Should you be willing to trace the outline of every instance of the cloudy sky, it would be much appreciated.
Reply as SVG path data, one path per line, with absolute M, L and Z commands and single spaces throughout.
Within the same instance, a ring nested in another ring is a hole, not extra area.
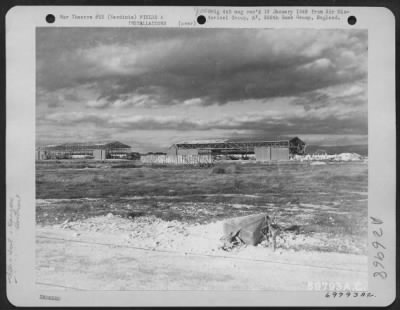
M 298 136 L 309 144 L 330 145 L 367 144 L 367 32 L 362 30 L 328 30 L 216 29 L 63 28 L 38 28 L 36 44 L 37 52 L 36 136 L 38 145 L 54 143 L 82 141 L 118 140 L 140 151 L 161 151 L 174 142 L 198 139 L 227 138 L 260 140 L 293 135 Z

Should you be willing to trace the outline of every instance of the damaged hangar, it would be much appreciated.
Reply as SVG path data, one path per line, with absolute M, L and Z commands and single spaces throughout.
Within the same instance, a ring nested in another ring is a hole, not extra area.
M 36 160 L 57 159 L 71 159 L 84 158 L 100 160 L 118 158 L 127 158 L 131 151 L 131 147 L 118 141 L 111 141 L 107 142 L 93 142 L 67 143 L 51 145 L 41 146 L 36 149 Z
M 304 155 L 306 145 L 302 140 L 297 137 L 279 140 L 259 141 L 243 141 L 221 140 L 222 139 L 214 140 L 192 141 L 173 144 L 167 151 L 167 155 L 171 156 L 186 155 L 193 155 L 210 154 L 214 156 L 220 155 L 237 154 L 245 155 L 254 154 L 257 161 L 272 161 L 289 160 L 291 156 L 298 154 L 299 155 Z

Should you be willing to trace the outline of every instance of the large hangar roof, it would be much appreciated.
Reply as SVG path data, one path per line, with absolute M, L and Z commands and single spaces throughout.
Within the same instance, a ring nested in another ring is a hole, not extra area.
M 57 150 L 62 151 L 72 149 L 130 149 L 131 147 L 118 141 L 104 141 L 102 142 L 77 142 L 58 144 L 48 145 L 39 147 L 39 149 L 46 150 Z
M 247 139 L 249 140 L 241 139 L 214 139 L 194 140 L 178 142 L 173 144 L 172 146 L 183 147 L 187 148 L 192 147 L 215 147 L 220 146 L 225 147 L 228 145 L 237 145 L 235 146 L 244 145 L 260 146 L 269 145 L 288 145 L 288 143 L 305 144 L 302 140 L 297 137 L 281 137 L 278 139 L 271 139 L 255 140 Z
M 249 139 L 237 138 L 233 138 L 229 139 L 225 138 L 205 139 L 197 139 L 181 141 L 174 143 L 174 145 L 179 144 L 196 144 L 217 143 L 233 143 L 240 142 L 238 143 L 255 142 L 267 142 L 286 141 L 290 141 L 294 140 L 305 143 L 304 142 L 296 136 L 297 137 L 291 136 L 281 136 L 279 137 L 271 137 L 265 138 L 261 140 L 259 139 L 255 140 L 250 138 Z
M 174 144 L 199 144 L 216 143 L 225 143 L 229 142 L 229 139 L 193 139 L 195 140 L 191 140 L 181 141 Z

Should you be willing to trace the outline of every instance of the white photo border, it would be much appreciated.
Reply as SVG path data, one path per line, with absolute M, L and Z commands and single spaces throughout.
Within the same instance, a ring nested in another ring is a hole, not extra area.
M 6 16 L 6 188 L 6 224 L 12 216 L 18 216 L 19 225 L 7 226 L 7 297 L 12 304 L 20 306 L 228 306 L 386 306 L 394 301 L 396 293 L 396 216 L 396 129 L 395 96 L 395 17 L 389 9 L 382 7 L 344 7 L 350 13 L 339 20 L 328 20 L 324 22 L 294 21 L 239 21 L 235 22 L 220 20 L 208 21 L 203 25 L 196 24 L 196 18 L 204 7 L 184 7 L 46 6 L 17 6 L 10 9 Z M 368 29 L 368 35 L 368 173 L 369 190 L 368 197 L 369 231 L 369 291 L 375 296 L 370 298 L 326 298 L 323 291 L 237 291 L 233 292 L 213 291 L 63 291 L 38 290 L 35 286 L 35 196 L 35 78 L 36 74 L 35 59 L 35 35 L 37 27 L 147 27 L 143 26 L 130 26 L 122 19 L 101 21 L 89 20 L 58 20 L 53 24 L 48 24 L 44 17 L 50 13 L 56 16 L 61 14 L 70 15 L 77 12 L 81 15 L 134 13 L 139 14 L 158 14 L 163 16 L 166 25 L 161 27 L 246 28 L 307 28 L 330 29 Z M 384 245 L 386 280 L 375 274 L 380 270 L 374 266 L 375 257 L 380 250 L 377 241 Z M 347 23 L 347 15 L 357 16 L 357 24 L 352 26 Z M 382 227 L 383 234 L 380 238 L 373 232 Z M 384 224 L 373 224 L 371 217 L 378 219 Z M 40 299 L 41 295 L 58 297 L 54 299 Z

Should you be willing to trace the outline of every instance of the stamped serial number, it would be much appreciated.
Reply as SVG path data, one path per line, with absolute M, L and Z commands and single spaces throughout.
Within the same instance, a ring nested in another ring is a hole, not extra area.
M 361 297 L 359 298 L 365 297 L 367 298 L 372 297 L 376 297 L 375 295 L 370 292 L 349 292 L 351 291 L 343 292 L 338 292 L 334 291 L 332 292 L 326 292 L 325 297 L 328 298 L 332 297 L 333 298 L 347 297 L 348 298 L 354 298 Z
M 387 274 L 384 264 L 385 254 L 384 252 L 387 248 L 383 245 L 382 240 L 384 234 L 382 226 L 383 225 L 383 221 L 379 219 L 374 217 L 370 217 L 372 225 L 373 225 L 374 229 L 372 232 L 373 236 L 373 241 L 372 239 L 371 244 L 376 251 L 373 259 L 372 264 L 374 268 L 373 277 L 375 278 L 386 279 L 388 275 Z

